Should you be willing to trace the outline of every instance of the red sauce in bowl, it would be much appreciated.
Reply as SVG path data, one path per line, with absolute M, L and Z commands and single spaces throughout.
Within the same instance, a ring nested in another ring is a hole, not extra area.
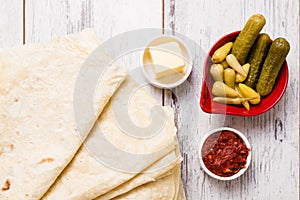
M 242 169 L 245 168 L 250 149 L 246 146 L 241 137 L 237 134 L 231 131 L 227 130 L 223 130 L 212 134 L 206 139 L 201 150 L 202 155 L 202 159 L 207 169 L 216 175 L 223 177 L 229 177 L 237 173 Z

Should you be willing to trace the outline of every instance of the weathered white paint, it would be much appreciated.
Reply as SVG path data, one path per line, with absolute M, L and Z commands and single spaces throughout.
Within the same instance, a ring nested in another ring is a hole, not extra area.
M 23 31 L 23 14 L 22 10 L 23 6 L 23 1 L 21 0 L 4 0 L 6 1 L 1 1 L 0 12 L 0 48 L 13 46 L 18 45 L 22 45 Z
M 210 47 L 224 34 L 241 29 L 248 18 L 255 13 L 261 13 L 267 18 L 267 23 L 263 30 L 273 38 L 281 36 L 285 37 L 291 42 L 291 50 L 287 59 L 289 64 L 290 76 L 288 88 L 282 100 L 270 111 L 262 115 L 254 117 L 242 117 L 219 115 L 210 115 L 202 112 L 199 107 L 199 93 L 201 88 L 202 68 L 205 57 L 200 57 L 200 65 L 196 65 L 187 85 L 174 90 L 176 97 L 167 91 L 165 97 L 166 104 L 170 104 L 176 112 L 179 139 L 184 157 L 184 164 L 182 170 L 187 199 L 234 199 L 238 200 L 243 199 L 297 199 L 299 195 L 299 108 L 299 1 L 241 1 L 231 0 L 227 1 L 217 0 L 191 0 L 187 1 L 171 0 L 165 0 L 165 28 L 183 34 L 199 43 L 203 52 L 207 53 Z M 207 176 L 199 167 L 197 155 L 199 141 L 208 130 L 225 125 L 238 129 L 245 133 L 252 145 L 253 154 L 251 166 L 245 175 L 236 180 L 228 182 L 217 181 Z
M 43 1 L 37 0 L 27 0 L 26 4 L 27 8 L 26 35 L 26 42 L 30 43 L 41 42 L 45 42 L 58 35 L 78 32 L 85 28 L 94 28 L 102 42 L 124 32 L 142 28 L 162 28 L 162 5 L 161 0 L 148 1 L 146 0 L 133 0 L 129 1 L 111 0 L 61 0 L 53 1 L 47 0 Z M 140 59 L 141 51 L 136 51 L 123 56 L 115 62 L 130 68 L 140 66 Z M 148 87 L 153 95 L 162 103 L 162 90 L 151 87 Z

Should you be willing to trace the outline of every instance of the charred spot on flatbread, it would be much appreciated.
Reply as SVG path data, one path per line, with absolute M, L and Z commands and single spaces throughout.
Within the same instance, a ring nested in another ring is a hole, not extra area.
M 6 191 L 9 190 L 11 185 L 10 180 L 7 179 L 4 184 L 4 185 L 1 189 L 2 191 Z
M 42 160 L 37 163 L 38 164 L 50 163 L 54 161 L 54 159 L 52 158 L 43 158 Z

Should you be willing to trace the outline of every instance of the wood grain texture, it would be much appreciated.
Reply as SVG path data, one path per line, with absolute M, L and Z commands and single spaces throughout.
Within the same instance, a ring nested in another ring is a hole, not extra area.
M 182 170 L 187 199 L 238 199 L 298 199 L 299 193 L 299 161 L 298 157 L 299 147 L 299 102 L 299 35 L 299 10 L 299 1 L 248 1 L 194 0 L 185 1 L 173 0 L 165 0 L 165 28 L 183 34 L 197 42 L 200 46 L 202 51 L 205 55 L 211 46 L 223 35 L 241 29 L 248 18 L 255 13 L 261 13 L 267 18 L 267 23 L 262 32 L 268 32 L 272 39 L 281 36 L 285 37 L 291 42 L 291 50 L 287 59 L 290 71 L 289 84 L 284 96 L 278 104 L 270 111 L 259 116 L 251 117 L 242 117 L 219 115 L 210 115 L 202 112 L 199 107 L 199 97 L 202 75 L 202 67 L 205 57 L 200 58 L 200 66 L 195 65 L 191 76 L 185 85 L 173 90 L 173 94 L 167 90 L 165 94 L 165 104 L 171 105 L 176 112 L 179 139 L 184 157 L 184 164 Z M 243 131 L 252 145 L 253 153 L 251 166 L 245 175 L 236 180 L 228 182 L 217 181 L 209 177 L 200 169 L 197 155 L 199 142 L 207 131 L 219 126 L 228 126 Z
M 27 43 L 45 42 L 48 41 L 57 35 L 68 34 L 78 32 L 85 28 L 92 27 L 92 1 L 88 0 L 70 0 L 72 1 L 64 0 L 58 0 L 54 1 L 48 0 L 43 1 L 33 0 L 26 0 L 26 39 Z
M 0 48 L 7 47 L 9 47 L 17 45 L 22 45 L 22 37 L 23 33 L 22 29 L 23 25 L 22 21 L 23 17 L 22 11 L 23 1 L 21 0 L 12 0 L 8 1 L 1 1 L 0 12 Z
M 142 28 L 161 28 L 162 21 L 161 18 L 162 6 L 160 0 L 155 0 L 150 2 L 146 0 L 133 0 L 129 1 L 111 0 L 103 0 L 99 1 L 95 0 L 58 0 L 54 1 L 48 0 L 41 1 L 37 0 L 27 0 L 26 3 L 27 16 L 26 27 L 26 38 L 28 43 L 37 42 L 45 42 L 57 35 L 75 33 L 87 28 L 94 28 L 102 41 L 109 39 L 116 35 L 124 32 Z
M 111 0 L 58 0 L 54 1 L 48 0 L 43 1 L 37 0 L 27 0 L 26 5 L 27 9 L 26 34 L 26 40 L 28 43 L 45 42 L 57 35 L 75 33 L 87 28 L 93 28 L 96 32 L 101 40 L 101 41 L 105 41 L 115 36 L 124 32 L 142 28 L 162 28 L 162 5 L 160 0 L 149 1 L 145 0 L 133 0 L 129 1 Z M 140 66 L 140 59 L 141 51 L 135 51 L 122 56 L 122 57 L 115 61 L 116 62 L 124 66 L 129 66 L 131 69 Z M 159 102 L 162 102 L 162 90 L 151 87 L 148 87 L 153 95 L 156 97 Z

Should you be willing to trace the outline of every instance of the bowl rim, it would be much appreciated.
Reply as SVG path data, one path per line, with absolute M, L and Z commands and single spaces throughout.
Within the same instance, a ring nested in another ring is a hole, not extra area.
M 289 80 L 289 72 L 288 67 L 287 60 L 284 61 L 283 66 L 280 70 L 285 70 L 285 73 L 283 79 L 285 80 L 282 86 L 282 90 L 277 94 L 278 98 L 277 98 L 268 106 L 264 107 L 260 107 L 260 110 L 255 112 L 238 112 L 226 109 L 227 106 L 223 104 L 219 104 L 215 102 L 213 103 L 219 107 L 224 107 L 226 108 L 220 110 L 220 109 L 213 110 L 208 108 L 204 106 L 204 93 L 207 86 L 207 82 L 206 78 L 207 74 L 206 72 L 206 68 L 209 64 L 211 55 L 210 57 L 211 52 L 215 47 L 218 44 L 229 37 L 236 36 L 242 31 L 239 30 L 237 31 L 231 32 L 224 35 L 213 44 L 209 50 L 205 59 L 203 70 L 202 83 L 202 85 L 200 93 L 200 101 L 199 103 L 202 110 L 207 113 L 212 114 L 225 114 L 239 116 L 254 116 L 262 114 L 270 110 L 271 109 L 280 101 L 284 94 L 286 90 Z M 261 98 L 264 99 L 265 97 Z M 260 105 L 255 105 L 258 106 Z
M 214 129 L 207 132 L 205 136 L 202 138 L 198 148 L 198 155 L 200 163 L 201 168 L 210 176 L 216 179 L 224 181 L 227 181 L 235 179 L 239 177 L 246 172 L 249 166 L 250 166 L 252 153 L 252 149 L 248 140 L 242 132 L 236 129 L 228 127 L 221 127 Z M 231 131 L 239 135 L 242 139 L 245 144 L 249 150 L 249 153 L 247 157 L 247 161 L 245 167 L 245 168 L 240 169 L 240 171 L 232 176 L 226 177 L 219 176 L 213 173 L 209 170 L 207 168 L 204 163 L 202 159 L 202 148 L 207 138 L 214 133 L 219 132 L 217 131 L 222 131 L 225 130 Z
M 193 66 L 192 59 L 192 55 L 190 50 L 186 44 L 183 40 L 173 35 L 169 35 L 165 34 L 166 35 L 161 35 L 152 39 L 147 45 L 142 52 L 141 57 L 140 55 L 140 60 L 142 71 L 145 77 L 150 84 L 158 88 L 165 89 L 171 89 L 176 87 L 180 85 L 184 82 L 185 82 L 191 73 Z M 159 82 L 154 79 L 150 78 L 148 73 L 146 72 L 145 67 L 143 62 L 143 58 L 146 48 L 154 41 L 159 39 L 162 38 L 169 38 L 173 39 L 177 41 L 184 47 L 186 51 L 188 56 L 187 63 L 188 63 L 187 70 L 185 74 L 182 78 L 177 81 L 173 83 L 168 84 L 164 84 Z

